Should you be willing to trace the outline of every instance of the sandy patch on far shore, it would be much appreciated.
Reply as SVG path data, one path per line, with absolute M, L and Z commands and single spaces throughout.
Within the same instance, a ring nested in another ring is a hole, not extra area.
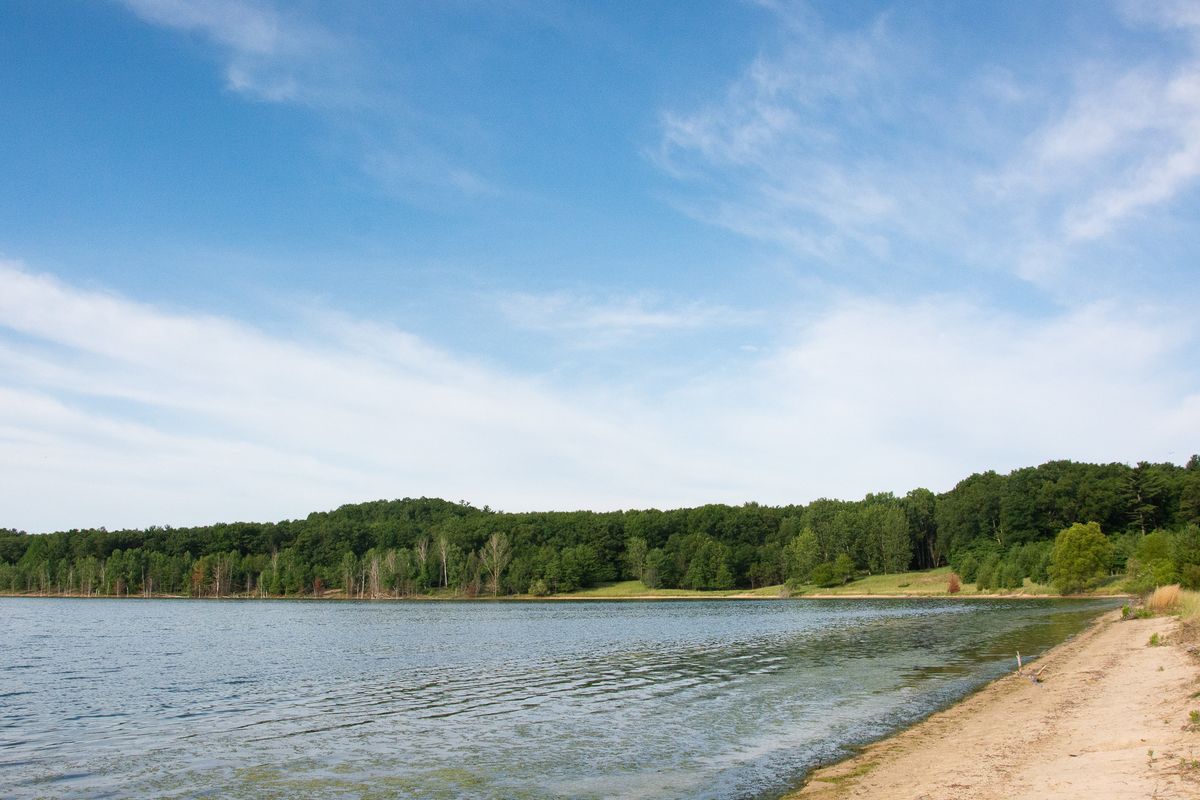
M 1123 800 L 1127 798 L 1200 798 L 1200 726 L 1190 726 L 1189 712 L 1200 708 L 1200 658 L 1172 640 L 1180 625 L 1174 617 L 1121 621 L 1119 612 L 1110 612 L 1074 639 L 1056 648 L 1032 665 L 1034 670 L 1043 668 L 1040 685 L 1014 674 L 1001 679 L 962 702 L 901 733 L 866 748 L 857 756 L 816 772 L 802 789 L 788 796 L 795 800 L 833 800 L 837 798 L 871 798 L 875 800 L 1011 800 L 1052 798 L 1066 800 Z M 1147 645 L 1155 632 L 1168 643 L 1161 646 Z

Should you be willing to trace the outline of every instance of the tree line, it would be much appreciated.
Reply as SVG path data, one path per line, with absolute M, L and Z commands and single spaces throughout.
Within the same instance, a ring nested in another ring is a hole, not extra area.
M 0 592 L 87 595 L 296 596 L 401 597 L 449 591 L 461 595 L 557 594 L 620 579 L 639 579 L 649 588 L 728 589 L 790 584 L 834 586 L 862 573 L 877 574 L 952 565 L 964 580 L 986 588 L 1018 587 L 1026 579 L 1050 582 L 1055 536 L 1077 523 L 1094 523 L 1105 539 L 1103 568 L 1149 585 L 1174 581 L 1200 588 L 1200 455 L 1181 466 L 1169 463 L 1097 464 L 1057 461 L 1005 473 L 974 473 L 941 495 L 919 487 L 902 496 L 880 492 L 856 501 L 821 499 L 802 505 L 707 505 L 689 509 L 507 513 L 429 498 L 360 503 L 277 523 L 225 523 L 207 526 L 109 531 L 102 528 L 39 534 L 0 530 Z

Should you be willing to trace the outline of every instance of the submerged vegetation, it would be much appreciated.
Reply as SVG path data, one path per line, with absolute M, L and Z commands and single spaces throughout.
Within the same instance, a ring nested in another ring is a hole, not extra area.
M 102 595 L 174 594 L 211 597 L 235 595 L 381 597 L 424 595 L 555 595 L 618 583 L 654 592 L 710 590 L 730 593 L 784 586 L 784 591 L 839 591 L 867 575 L 867 585 L 892 585 L 897 594 L 943 592 L 956 583 L 964 593 L 1004 590 L 1078 592 L 1122 580 L 1122 587 L 1141 593 L 1172 582 L 1200 589 L 1200 457 L 1194 455 L 1184 468 L 1173 464 L 1099 465 L 1057 461 L 1004 474 L 976 473 L 941 495 L 918 488 L 901 497 L 875 493 L 859 501 L 817 500 L 803 506 L 715 505 L 667 511 L 504 513 L 436 499 L 411 499 L 354 504 L 291 521 L 112 531 L 93 529 L 34 535 L 13 531 L 0 532 L 0 592 Z M 896 574 L 939 568 L 925 592 L 908 592 Z

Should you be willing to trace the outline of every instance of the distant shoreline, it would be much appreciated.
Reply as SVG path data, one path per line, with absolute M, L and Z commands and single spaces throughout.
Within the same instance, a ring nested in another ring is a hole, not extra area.
M 361 602 L 384 603 L 409 602 L 536 602 L 663 601 L 733 600 L 741 601 L 834 600 L 1075 600 L 1126 599 L 1134 596 L 1126 594 L 1083 594 L 1067 595 L 1012 593 L 903 594 L 899 593 L 800 593 L 787 596 L 745 592 L 723 593 L 606 595 L 601 594 L 521 595 L 482 595 L 473 597 L 458 595 L 421 595 L 366 597 L 349 597 L 333 592 L 321 596 L 307 595 L 252 595 L 236 594 L 217 596 L 195 596 L 175 594 L 121 595 L 28 592 L 24 593 L 0 592 L 0 598 L 143 600 L 161 599 L 205 601 L 240 601 L 273 600 L 326 602 Z

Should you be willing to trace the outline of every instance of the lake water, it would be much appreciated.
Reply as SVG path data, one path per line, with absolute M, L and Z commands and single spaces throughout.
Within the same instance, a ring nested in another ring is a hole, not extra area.
M 0 599 L 0 797 L 61 797 L 770 798 L 794 787 L 813 766 L 925 716 L 1015 666 L 1014 652 L 1033 655 L 1065 639 L 1113 602 L 934 600 L 921 601 L 437 602 L 389 603 L 35 599 Z

